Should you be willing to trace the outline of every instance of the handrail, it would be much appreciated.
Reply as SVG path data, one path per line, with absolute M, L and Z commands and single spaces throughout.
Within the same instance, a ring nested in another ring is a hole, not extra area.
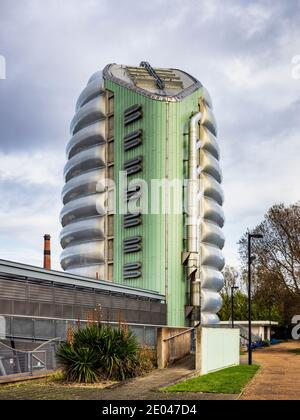
M 26 351 L 13 348 L 9 346 L 4 343 L 0 342 L 0 345 L 14 352 L 16 352 L 26 354 L 34 353 L 38 351 L 45 346 L 52 342 L 57 341 L 61 341 L 63 340 L 59 337 L 57 337 L 43 343 L 33 350 L 30 350 Z
M 169 341 L 177 337 L 185 334 L 191 331 L 195 330 L 194 326 L 193 328 L 190 328 L 173 336 L 163 339 L 164 342 Z
M 146 61 L 142 61 L 140 64 L 140 67 L 144 67 L 147 71 L 156 81 L 156 83 L 158 87 L 160 90 L 164 90 L 165 88 L 165 83 L 161 78 L 156 72 L 154 68 L 147 62 Z
M 249 341 L 249 338 L 244 336 L 240 334 L 240 338 L 242 338 L 247 341 Z
M 61 342 L 62 341 L 61 337 L 58 337 L 54 338 L 43 343 L 31 352 L 33 353 L 39 350 L 45 346 L 55 341 Z

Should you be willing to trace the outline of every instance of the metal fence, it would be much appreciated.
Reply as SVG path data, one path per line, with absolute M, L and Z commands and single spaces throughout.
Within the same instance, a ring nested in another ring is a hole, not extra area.
M 67 339 L 68 331 L 72 328 L 75 332 L 79 327 L 82 328 L 88 324 L 89 320 L 59 319 L 55 319 L 35 317 L 1 315 L 5 326 L 1 336 L 0 347 L 0 376 L 4 376 L 28 373 L 33 375 L 35 371 L 48 370 L 55 370 L 58 366 L 56 358 L 57 349 L 59 344 Z M 128 327 L 136 337 L 140 345 L 155 348 L 157 344 L 157 329 L 161 327 L 158 325 L 151 325 L 135 324 L 129 323 Z M 119 322 L 102 322 L 116 328 L 119 326 Z M 8 346 L 12 342 L 15 348 Z M 33 344 L 39 342 L 43 344 Z
M 1 342 L 0 343 L 0 376 L 5 376 L 27 374 L 33 375 L 36 371 L 44 371 L 55 370 L 57 366 L 56 355 L 57 348 L 61 339 L 53 339 L 55 340 L 48 341 L 29 351 L 20 350 L 9 346 Z
M 35 317 L 17 316 L 3 315 L 5 322 L 5 338 L 12 340 L 48 341 L 58 337 L 62 340 L 66 339 L 69 327 L 75 330 L 79 327 L 83 327 L 90 321 L 86 320 L 62 319 L 55 319 Z M 154 325 L 127 323 L 128 327 L 135 335 L 142 346 L 156 347 L 157 335 L 157 328 L 161 327 L 158 325 Z M 103 323 L 118 327 L 119 322 L 105 322 Z

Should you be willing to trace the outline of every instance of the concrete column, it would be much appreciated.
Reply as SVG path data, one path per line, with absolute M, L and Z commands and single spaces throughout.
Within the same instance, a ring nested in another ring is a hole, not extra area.
M 158 369 L 165 369 L 167 366 L 167 358 L 166 343 L 164 339 L 166 335 L 166 329 L 164 328 L 158 328 L 157 331 L 157 359 Z
M 195 369 L 201 373 L 202 367 L 202 351 L 201 347 L 202 341 L 202 328 L 201 326 L 197 326 L 195 330 L 195 338 L 196 336 L 195 345 Z

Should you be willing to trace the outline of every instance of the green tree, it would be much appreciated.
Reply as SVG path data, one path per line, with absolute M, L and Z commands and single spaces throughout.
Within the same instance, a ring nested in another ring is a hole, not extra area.
M 234 301 L 233 299 L 234 307 L 234 318 L 236 321 L 247 320 L 248 315 L 247 310 L 248 306 L 247 305 L 247 297 L 244 293 L 240 291 L 236 291 L 234 294 Z M 222 309 L 219 313 L 219 318 L 220 316 L 221 321 L 230 321 L 232 312 L 232 305 L 231 296 L 227 295 L 226 293 L 222 293 L 223 303 Z

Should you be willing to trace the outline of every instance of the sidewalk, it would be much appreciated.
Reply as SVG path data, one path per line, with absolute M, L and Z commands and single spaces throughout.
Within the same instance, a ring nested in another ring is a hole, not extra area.
M 240 398 L 242 400 L 300 400 L 300 356 L 293 354 L 290 350 L 300 349 L 300 345 L 299 341 L 285 343 L 261 350 L 253 352 L 254 363 L 261 365 L 261 370 L 245 390 Z
M 198 373 L 194 369 L 194 356 L 188 356 L 188 357 L 168 368 L 163 370 L 157 370 L 147 376 L 136 379 L 113 389 L 106 389 L 100 392 L 97 399 L 105 400 L 112 400 L 116 399 L 123 400 L 232 400 L 236 399 L 236 395 L 207 394 L 199 393 L 164 393 L 158 392 L 158 389 L 176 382 L 187 379 Z
M 144 377 L 138 378 L 106 388 L 100 389 L 95 386 L 77 387 L 72 385 L 64 387 L 60 385 L 52 384 L 47 383 L 47 379 L 35 381 L 23 382 L 21 387 L 0 386 L 0 400 L 57 400 L 61 399 L 70 400 L 96 400 L 100 401 L 109 400 L 233 400 L 238 397 L 234 395 L 211 394 L 191 393 L 164 393 L 158 392 L 159 388 L 181 381 L 197 374 L 194 368 L 194 356 L 189 356 L 165 370 L 156 370 Z
M 0 376 L 0 385 L 4 384 L 8 384 L 12 383 L 39 379 L 46 378 L 47 376 L 51 376 L 53 373 L 53 371 L 48 371 L 45 370 L 41 371 L 35 372 L 31 375 L 28 373 L 22 373 L 13 375 L 5 376 Z

